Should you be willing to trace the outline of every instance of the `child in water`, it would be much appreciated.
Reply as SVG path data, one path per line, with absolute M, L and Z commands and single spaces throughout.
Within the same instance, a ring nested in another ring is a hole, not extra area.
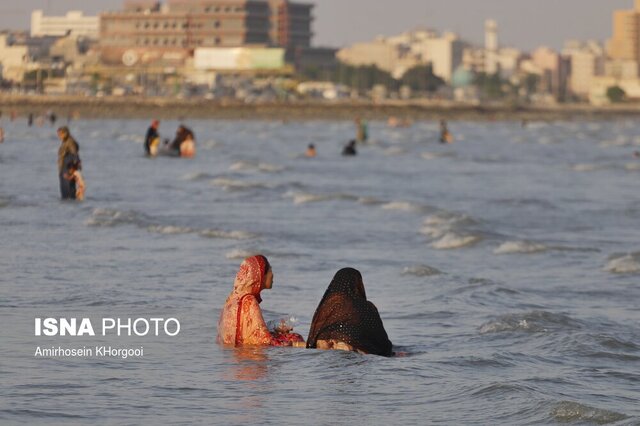
M 69 167 L 67 172 L 65 178 L 70 181 L 75 182 L 76 194 L 75 199 L 79 201 L 84 200 L 85 184 L 83 178 L 79 169 L 79 162 L 73 162 Z
M 317 153 L 314 144 L 309 144 L 307 150 L 305 154 L 306 157 L 311 158 L 316 157 Z

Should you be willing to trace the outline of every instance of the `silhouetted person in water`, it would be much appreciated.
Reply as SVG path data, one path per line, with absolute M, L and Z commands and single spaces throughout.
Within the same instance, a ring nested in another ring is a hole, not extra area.
M 342 155 L 345 156 L 353 156 L 357 155 L 356 146 L 356 140 L 352 140 L 343 148 Z
M 34 117 L 33 113 L 30 113 L 28 116 L 28 126 L 31 127 L 33 125 Z
M 61 142 L 58 152 L 58 168 L 60 185 L 61 197 L 63 199 L 76 199 L 76 188 L 75 181 L 69 179 L 69 172 L 72 166 L 77 170 L 81 170 L 81 164 L 79 156 L 79 147 L 77 143 L 70 134 L 69 130 L 66 126 L 58 128 L 57 133 L 58 137 Z
M 453 138 L 450 132 L 449 131 L 448 126 L 446 120 L 441 120 L 440 123 L 440 142 L 444 144 L 453 142 Z

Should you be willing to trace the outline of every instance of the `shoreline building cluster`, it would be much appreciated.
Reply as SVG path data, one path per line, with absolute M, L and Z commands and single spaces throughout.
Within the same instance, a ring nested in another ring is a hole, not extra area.
M 355 90 L 339 84 L 343 65 L 357 73 L 358 68 L 374 66 L 399 82 L 410 71 L 421 73 L 426 69 L 442 81 L 433 97 L 471 102 L 496 99 L 523 100 L 534 103 L 579 102 L 604 103 L 612 101 L 610 94 L 613 87 L 631 100 L 640 100 L 640 0 L 636 0 L 633 10 L 614 10 L 612 36 L 605 44 L 597 41 L 567 41 L 560 52 L 544 45 L 528 53 L 500 44 L 498 23 L 492 20 L 484 21 L 484 46 L 473 46 L 454 33 L 420 29 L 357 43 L 338 49 L 313 47 L 313 4 L 285 0 L 125 0 L 121 9 L 87 17 L 81 11 L 71 11 L 62 16 L 45 16 L 42 10 L 32 11 L 30 32 L 0 32 L 0 82 L 3 90 L 48 93 L 226 97 L 246 99 L 268 93 L 266 99 L 287 99 L 298 75 L 315 76 L 323 81 L 307 81 L 308 92 L 340 93 L 327 98 L 350 96 L 400 96 L 411 92 L 388 87 Z M 274 80 L 289 82 L 275 87 Z

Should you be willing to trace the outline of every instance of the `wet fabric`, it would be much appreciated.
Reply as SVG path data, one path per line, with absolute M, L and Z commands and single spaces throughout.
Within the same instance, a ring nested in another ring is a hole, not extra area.
M 148 128 L 145 140 L 144 146 L 146 155 L 152 155 L 151 148 L 154 143 L 157 144 L 159 140 L 159 135 L 156 129 L 152 126 Z
M 260 294 L 265 276 L 269 268 L 268 262 L 264 256 L 259 255 L 245 259 L 241 265 L 234 282 L 234 289 L 227 299 L 218 323 L 218 342 L 225 345 L 236 346 L 248 345 L 279 346 L 291 344 L 286 336 L 274 336 L 268 329 L 259 306 L 261 301 Z
M 355 350 L 366 353 L 387 356 L 393 355 L 392 344 L 389 340 L 378 311 L 374 304 L 367 300 L 361 273 L 353 268 L 346 268 L 337 272 L 325 293 L 314 315 L 307 342 L 307 348 L 316 348 L 318 340 L 330 340 L 347 343 Z
M 77 188 L 76 187 L 76 181 L 72 177 L 68 175 L 68 171 L 71 166 L 78 163 L 78 156 L 73 154 L 67 154 L 63 159 L 62 165 L 62 169 L 59 174 L 60 187 L 61 197 L 63 199 L 76 199 Z
M 63 164 L 67 155 L 72 155 L 79 156 L 79 147 L 76 141 L 68 133 L 63 141 L 62 141 L 58 151 L 58 169 L 59 173 L 63 173 Z

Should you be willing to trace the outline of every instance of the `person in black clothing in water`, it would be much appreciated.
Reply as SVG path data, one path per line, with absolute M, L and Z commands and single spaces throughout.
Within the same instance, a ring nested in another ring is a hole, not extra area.
M 150 126 L 147 131 L 144 144 L 145 152 L 146 156 L 156 156 L 160 138 L 158 130 L 160 123 L 158 120 L 153 120 Z
M 174 152 L 178 155 L 180 155 L 180 148 L 183 143 L 188 140 L 195 140 L 195 137 L 192 131 L 184 125 L 180 125 L 177 130 L 175 138 L 170 145 L 170 150 Z
M 343 148 L 342 155 L 345 156 L 353 156 L 357 155 L 356 146 L 356 140 L 352 140 Z

